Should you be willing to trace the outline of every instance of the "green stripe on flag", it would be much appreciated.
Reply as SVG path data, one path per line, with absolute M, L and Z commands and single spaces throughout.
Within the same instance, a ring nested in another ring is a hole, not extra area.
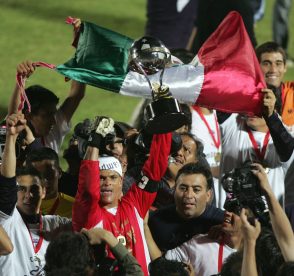
M 74 57 L 62 65 L 57 66 L 56 71 L 71 79 L 104 89 L 119 92 L 121 86 L 128 72 L 128 52 L 134 40 L 120 34 L 88 22 L 83 22 L 77 47 Z

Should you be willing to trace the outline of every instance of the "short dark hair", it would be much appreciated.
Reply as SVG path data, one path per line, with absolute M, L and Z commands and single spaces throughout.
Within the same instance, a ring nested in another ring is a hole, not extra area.
M 26 160 L 26 164 L 27 166 L 31 166 L 32 162 L 38 161 L 49 160 L 53 160 L 55 163 L 55 165 L 59 166 L 59 158 L 57 153 L 52 149 L 48 147 L 41 147 L 43 148 L 35 149 L 28 153 Z
M 43 107 L 49 104 L 53 104 L 57 105 L 59 101 L 59 99 L 53 92 L 46 88 L 42 86 L 38 85 L 34 85 L 25 89 L 26 95 L 30 103 L 31 107 L 31 113 L 36 114 Z M 26 102 L 24 104 L 23 112 L 28 111 L 28 106 Z
M 204 151 L 204 147 L 201 141 L 198 140 L 192 133 L 188 132 L 184 132 L 179 134 L 182 136 L 187 136 L 193 140 L 195 142 L 196 146 L 196 150 L 195 155 L 198 160 L 203 156 L 205 157 L 205 155 L 203 151 Z
M 87 275 L 86 272 L 88 268 L 95 269 L 95 261 L 94 261 L 92 249 L 89 245 L 87 238 L 83 234 L 77 233 L 67 232 L 63 232 L 50 242 L 45 255 L 46 264 L 44 268 L 46 275 L 51 276 L 55 276 L 58 272 L 61 276 L 61 271 L 66 271 L 66 275 Z
M 261 232 L 256 242 L 256 262 L 260 268 L 262 272 L 262 275 L 275 276 L 278 269 L 284 262 L 284 260 L 281 251 L 274 234 L 272 230 L 270 228 L 266 227 L 262 227 Z
M 25 175 L 29 175 L 33 177 L 37 177 L 39 179 L 40 183 L 41 186 L 44 187 L 45 183 L 44 183 L 42 174 L 37 170 L 34 167 L 30 166 L 26 166 L 24 167 L 18 167 L 16 170 L 16 177 L 24 176 Z
M 222 267 L 220 275 L 223 276 L 239 276 L 241 275 L 241 271 L 243 258 L 243 253 L 242 251 L 238 251 L 229 255 L 225 260 Z
M 201 163 L 199 162 L 195 162 L 197 163 L 191 163 L 185 164 L 178 172 L 175 181 L 176 184 L 178 179 L 181 175 L 201 174 L 206 178 L 207 186 L 207 190 L 208 190 L 212 189 L 212 182 L 213 184 L 212 178 L 212 174 L 209 168 Z
M 284 49 L 278 44 L 276 42 L 270 41 L 268 42 L 266 42 L 257 47 L 255 51 L 259 62 L 261 62 L 261 57 L 263 53 L 267 53 L 280 52 L 283 57 L 283 61 L 285 65 L 286 63 L 286 53 Z
M 168 260 L 163 257 L 159 257 L 151 262 L 148 267 L 149 269 L 150 276 L 161 276 L 165 275 L 178 276 L 188 276 L 189 274 L 187 270 L 185 268 L 185 264 L 182 262 L 177 261 L 173 260 Z

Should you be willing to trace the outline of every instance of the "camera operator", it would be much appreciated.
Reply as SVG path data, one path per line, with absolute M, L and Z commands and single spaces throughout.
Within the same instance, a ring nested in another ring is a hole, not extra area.
M 294 262 L 294 237 L 292 229 L 288 219 L 285 213 L 281 207 L 274 194 L 268 181 L 267 175 L 263 168 L 260 164 L 253 164 L 254 168 L 252 171 L 259 181 L 262 191 L 265 196 L 268 205 L 271 223 L 274 234 L 282 253 L 285 262 Z M 255 250 L 255 244 L 259 242 L 257 238 L 260 232 L 260 224 L 256 219 L 253 225 L 250 224 L 247 219 L 244 210 L 242 210 L 241 216 L 243 227 L 242 227 L 244 234 L 244 249 L 242 269 L 242 276 L 247 276 L 257 275 L 257 264 L 255 256 L 255 251 L 257 252 L 257 258 L 261 256 L 258 255 L 261 251 Z M 276 271 L 278 268 L 276 266 Z
M 88 141 L 88 145 L 85 157 L 81 164 L 79 179 L 78 190 L 73 208 L 73 224 L 74 230 L 78 231 L 84 227 L 88 229 L 94 227 L 101 227 L 113 233 L 114 236 L 123 241 L 136 258 L 146 276 L 148 272 L 147 266 L 150 260 L 143 232 L 143 220 L 147 212 L 154 200 L 156 195 L 158 182 L 166 171 L 171 142 L 171 133 L 154 135 L 150 150 L 150 154 L 142 169 L 141 179 L 134 184 L 126 195 L 122 196 L 122 169 L 120 163 L 116 158 L 107 156 L 100 157 L 100 149 L 103 149 L 106 143 L 105 138 L 114 131 L 113 127 L 114 123 L 111 118 L 101 117 L 97 122 L 97 127 L 92 131 Z M 113 255 L 108 251 L 109 256 Z
M 218 116 L 222 137 L 222 157 L 221 176 L 230 171 L 235 167 L 239 167 L 245 162 L 249 160 L 252 162 L 260 162 L 264 167 L 268 168 L 268 175 L 274 194 L 280 201 L 283 206 L 285 192 L 284 181 L 286 173 L 293 159 L 294 155 L 286 161 L 280 158 L 279 153 L 286 144 L 281 129 L 283 125 L 278 125 L 281 127 L 274 137 L 271 136 L 272 128 L 280 121 L 275 111 L 275 104 L 276 100 L 273 91 L 269 89 L 263 89 L 263 95 L 264 95 L 262 104 L 263 108 L 263 118 L 255 117 L 242 117 L 237 114 L 227 114 L 218 112 Z M 222 188 L 220 206 L 221 208 L 226 197 Z M 279 138 L 277 140 L 277 134 Z
M 116 258 L 119 269 L 124 271 L 125 275 L 141 276 L 143 273 L 140 266 L 136 260 L 116 238 L 112 233 L 100 228 L 93 228 L 89 230 L 83 229 L 82 228 L 81 233 L 63 233 L 50 243 L 45 256 L 46 264 L 44 269 L 47 276 L 64 275 L 86 275 L 84 276 L 112 275 L 111 269 L 116 267 L 102 267 L 103 255 L 104 252 L 99 252 L 102 256 L 102 260 L 96 260 L 94 250 L 105 250 L 103 246 L 96 248 L 98 246 L 107 244 Z M 109 269 L 105 273 L 102 269 Z M 66 252 L 63 248 L 67 248 Z

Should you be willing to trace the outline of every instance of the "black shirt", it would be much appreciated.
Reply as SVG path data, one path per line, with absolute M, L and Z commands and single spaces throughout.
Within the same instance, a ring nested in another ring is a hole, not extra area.
M 172 249 L 180 245 L 184 242 L 189 240 L 196 234 L 202 234 L 207 233 L 212 226 L 220 224 L 223 222 L 224 215 L 224 211 L 211 205 L 207 205 L 206 209 L 199 217 L 186 220 L 180 217 L 176 211 L 176 206 L 174 204 L 158 210 L 150 214 L 149 222 L 148 222 L 151 232 L 156 243 L 161 250 L 164 251 Z

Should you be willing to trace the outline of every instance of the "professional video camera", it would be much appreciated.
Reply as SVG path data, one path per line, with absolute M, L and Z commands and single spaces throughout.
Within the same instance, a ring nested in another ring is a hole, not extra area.
M 77 138 L 78 142 L 78 147 L 79 155 L 82 159 L 84 157 L 87 147 L 89 138 L 91 133 L 97 128 L 99 123 L 101 119 L 102 118 L 98 116 L 94 118 L 96 119 L 86 119 L 82 122 L 77 124 L 74 129 L 74 136 Z M 107 154 L 106 145 L 108 145 L 115 142 L 114 141 L 116 136 L 115 132 L 106 135 L 104 139 L 104 142 L 99 149 L 101 155 L 103 154 Z
M 236 168 L 231 171 L 223 176 L 221 182 L 224 189 L 227 193 L 227 197 L 224 205 L 224 209 L 230 212 L 233 212 L 239 215 L 242 208 L 249 208 L 260 221 L 264 224 L 269 224 L 269 218 L 267 206 L 265 201 L 262 195 L 258 178 L 250 171 L 255 168 L 247 163 L 247 164 L 240 168 Z

